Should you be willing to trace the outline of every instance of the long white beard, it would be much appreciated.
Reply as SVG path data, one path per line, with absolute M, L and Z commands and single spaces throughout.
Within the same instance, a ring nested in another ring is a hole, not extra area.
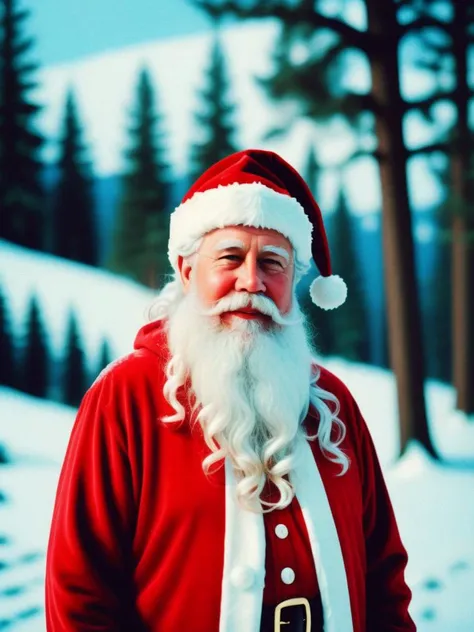
M 292 324 L 277 324 L 273 321 L 268 329 L 256 321 L 233 318 L 233 327 L 222 326 L 218 316 L 209 316 L 221 309 L 221 304 L 205 313 L 192 289 L 176 305 L 168 317 L 168 337 L 172 358 L 167 368 L 168 380 L 168 395 L 177 407 L 176 388 L 189 375 L 196 404 L 196 421 L 201 425 L 204 437 L 212 453 L 203 462 L 204 471 L 209 472 L 212 465 L 228 457 L 235 469 L 238 480 L 237 493 L 240 502 L 248 509 L 261 511 L 265 505 L 270 510 L 287 506 L 295 494 L 288 477 L 293 467 L 293 448 L 298 435 L 303 433 L 302 422 L 308 410 L 310 399 L 312 352 L 305 330 L 303 316 L 294 297 L 292 311 L 286 319 L 279 316 L 276 306 L 268 299 L 257 296 L 253 307 L 271 312 L 278 321 Z M 259 498 L 267 479 L 272 481 L 281 492 L 278 503 L 268 503 Z M 238 292 L 230 298 L 230 304 L 236 309 L 256 296 Z

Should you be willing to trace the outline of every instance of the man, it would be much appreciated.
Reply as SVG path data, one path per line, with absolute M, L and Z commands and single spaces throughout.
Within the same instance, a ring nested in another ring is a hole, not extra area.
M 331 274 L 329 251 L 320 210 L 300 175 L 276 153 L 250 149 L 224 158 L 200 177 L 171 216 L 169 254 L 176 276 L 161 292 L 151 311 L 151 320 L 137 335 L 134 352 L 105 369 L 85 396 L 74 425 L 59 482 L 47 557 L 46 616 L 48 631 L 145 630 L 156 632 L 250 632 L 267 631 L 396 632 L 416 630 L 407 610 L 411 595 L 403 577 L 407 560 L 372 441 L 360 411 L 344 383 L 315 362 L 295 295 L 296 284 L 314 259 L 321 275 L 311 286 L 313 302 L 328 310 L 343 303 L 347 291 L 343 280 Z

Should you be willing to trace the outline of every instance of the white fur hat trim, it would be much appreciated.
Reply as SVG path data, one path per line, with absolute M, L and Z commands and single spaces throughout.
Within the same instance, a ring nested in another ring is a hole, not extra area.
M 311 247 L 313 226 L 302 206 L 295 198 L 277 192 L 258 182 L 253 183 L 235 183 L 195 193 L 192 197 L 177 207 L 171 215 L 170 222 L 170 235 L 168 247 L 168 257 L 175 270 L 178 256 L 207 233 L 215 229 L 236 225 L 242 225 L 276 230 L 287 238 L 294 248 L 296 259 L 304 265 L 308 265 L 312 258 Z

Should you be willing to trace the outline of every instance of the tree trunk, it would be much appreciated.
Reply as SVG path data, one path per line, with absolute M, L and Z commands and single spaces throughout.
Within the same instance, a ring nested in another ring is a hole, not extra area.
M 452 272 L 453 294 L 453 382 L 457 392 L 456 408 L 468 414 L 474 414 L 474 232 L 474 218 L 472 188 L 470 169 L 471 161 L 470 155 L 471 135 L 468 122 L 469 87 L 467 74 L 468 38 L 468 2 L 455 2 L 452 35 L 457 85 L 455 99 L 458 117 L 451 163 L 452 184 L 455 203 L 452 225 L 453 231 L 453 261 Z
M 370 56 L 372 83 L 372 95 L 376 104 L 376 126 L 382 194 L 382 217 L 385 279 L 391 365 L 395 373 L 397 384 L 400 427 L 400 449 L 403 454 L 409 440 L 413 438 L 421 442 L 431 455 L 437 456 L 429 435 L 424 395 L 424 365 L 420 315 L 411 220 L 407 182 L 407 153 L 403 139 L 402 124 L 404 105 L 400 92 L 398 59 L 399 47 L 399 30 L 393 0 L 366 0 L 369 33 L 373 36 L 374 49 Z

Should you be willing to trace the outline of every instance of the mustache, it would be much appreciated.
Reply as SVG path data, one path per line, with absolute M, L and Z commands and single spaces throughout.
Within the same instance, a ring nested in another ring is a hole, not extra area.
M 224 297 L 215 303 L 213 307 L 202 311 L 203 315 L 208 316 L 217 316 L 223 313 L 231 311 L 237 311 L 244 308 L 249 308 L 259 312 L 263 315 L 270 317 L 276 323 L 280 325 L 287 326 L 296 325 L 300 323 L 302 319 L 301 317 L 287 316 L 282 315 L 274 302 L 266 296 L 259 294 L 252 294 L 245 292 L 235 292 L 232 294 Z

